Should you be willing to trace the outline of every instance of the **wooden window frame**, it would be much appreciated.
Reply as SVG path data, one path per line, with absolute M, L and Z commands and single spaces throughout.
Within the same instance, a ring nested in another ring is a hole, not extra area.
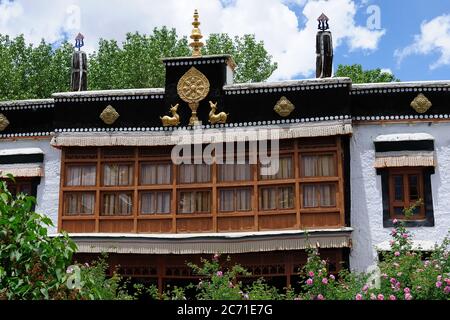
M 218 197 L 217 203 L 218 209 L 218 214 L 223 215 L 239 214 L 244 213 L 252 212 L 253 210 L 252 208 L 254 193 L 251 186 L 242 186 L 240 187 L 228 187 L 218 188 L 218 193 L 217 191 Z M 246 210 L 236 210 L 237 206 L 237 199 L 236 195 L 238 190 L 250 190 L 251 194 L 250 195 L 250 209 Z M 233 191 L 233 194 L 234 210 L 228 211 L 221 211 L 220 207 L 221 199 L 221 191 L 225 191 L 223 190 L 229 191 Z
M 417 175 L 419 179 L 418 184 L 419 199 L 423 199 L 421 200 L 424 201 L 424 183 L 423 170 L 419 167 L 415 168 L 391 168 L 388 170 L 389 174 L 389 201 L 390 215 L 392 219 L 405 220 L 425 220 L 425 206 L 423 203 L 419 208 L 419 212 L 416 216 L 409 218 L 405 217 L 403 214 L 399 215 L 395 213 L 395 208 L 401 207 L 404 208 L 408 208 L 418 200 L 411 200 L 409 196 L 409 175 Z M 394 178 L 396 176 L 403 176 L 403 201 L 396 201 L 394 193 L 395 193 Z
M 126 232 L 146 232 L 148 224 L 160 224 L 156 232 L 171 233 L 185 232 L 186 228 L 192 228 L 192 232 L 220 232 L 227 219 L 244 219 L 248 224 L 253 216 L 253 224 L 241 230 L 254 230 L 302 229 L 314 227 L 310 223 L 312 215 L 317 226 L 334 228 L 345 225 L 344 193 L 343 142 L 340 136 L 327 138 L 327 145 L 320 145 L 320 139 L 309 138 L 291 139 L 280 144 L 279 157 L 290 156 L 292 160 L 292 179 L 260 179 L 260 164 L 251 164 L 251 180 L 218 181 L 218 163 L 210 164 L 210 181 L 203 183 L 180 183 L 180 173 L 179 166 L 172 163 L 170 153 L 153 155 L 142 147 L 132 147 L 133 156 L 109 156 L 103 152 L 102 147 L 93 148 L 86 158 L 82 158 L 69 148 L 63 148 L 61 163 L 61 186 L 58 229 L 65 230 L 66 224 L 69 232 L 81 232 L 77 230 L 89 230 L 89 232 L 108 232 L 102 221 L 106 220 L 123 221 L 127 224 Z M 336 207 L 307 208 L 302 207 L 302 184 L 336 183 Z M 334 154 L 336 162 L 336 177 L 301 177 L 302 155 Z M 260 210 L 260 188 L 272 186 L 280 187 L 292 185 L 294 193 L 293 209 Z M 245 211 L 221 212 L 219 207 L 220 203 L 220 190 L 225 188 L 236 189 L 252 188 L 251 210 Z M 96 192 L 94 215 L 64 215 L 64 194 L 69 192 Z M 109 193 L 123 192 L 130 193 L 133 199 L 132 214 L 125 216 L 103 216 L 102 194 Z M 203 191 L 209 191 L 211 195 L 211 212 L 186 213 L 180 214 L 179 209 L 180 192 Z M 141 214 L 141 193 L 146 191 L 153 192 L 171 192 L 170 214 Z M 65 186 L 66 167 L 72 165 L 86 165 L 91 164 L 96 166 L 96 186 Z M 104 164 L 129 164 L 133 166 L 132 184 L 128 186 L 103 186 Z M 171 164 L 171 184 L 159 184 L 140 185 L 141 165 L 146 164 Z M 273 220 L 282 219 L 288 220 L 283 227 L 271 227 Z M 191 218 L 205 227 L 199 231 L 195 230 L 195 225 L 187 226 Z M 78 227 L 77 220 L 85 221 L 86 225 Z M 306 140 L 314 139 L 306 145 L 301 144 Z M 245 156 L 253 156 L 248 149 Z M 66 156 L 68 149 L 71 156 Z M 331 214 L 334 218 L 327 220 Z M 236 220 L 233 220 L 232 224 L 236 225 Z M 131 220 L 133 225 L 129 230 Z

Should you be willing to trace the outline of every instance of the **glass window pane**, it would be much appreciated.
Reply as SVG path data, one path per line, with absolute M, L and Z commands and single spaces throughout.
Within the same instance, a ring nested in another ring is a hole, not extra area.
M 103 194 L 103 210 L 102 215 L 131 215 L 132 211 L 132 195 L 128 193 L 116 193 L 112 194 Z
M 94 213 L 95 197 L 95 193 L 66 193 L 64 198 L 64 202 L 65 214 L 70 215 L 91 215 Z
M 179 167 L 179 177 L 181 183 L 202 183 L 211 181 L 211 169 L 210 165 L 204 164 L 181 164 Z
M 194 191 L 192 192 L 180 192 L 179 208 L 179 212 L 181 213 L 210 212 L 211 208 L 211 195 L 210 191 Z
M 218 181 L 242 181 L 251 180 L 251 164 L 222 164 L 218 166 Z
M 96 183 L 96 165 L 84 165 L 82 166 L 67 166 L 66 171 L 66 186 L 94 186 Z
M 150 164 L 146 163 L 141 165 L 140 176 L 140 184 L 146 185 L 157 184 L 171 184 L 171 164 Z
M 252 202 L 251 204 L 252 198 L 252 189 L 237 189 L 236 192 L 236 211 L 250 211 L 252 207 Z
M 290 187 L 279 187 L 278 191 L 279 193 L 279 208 L 282 209 L 289 209 L 294 207 L 294 194 L 293 187 L 289 186 Z
M 303 207 L 307 208 L 312 207 L 318 207 L 318 202 L 316 186 L 314 185 L 304 185 L 303 188 Z
M 404 195 L 403 181 L 403 177 L 402 175 L 398 175 L 393 177 L 394 181 L 394 199 L 398 201 L 403 201 Z
M 336 186 L 333 184 L 329 184 L 325 185 L 321 185 L 319 186 L 320 200 L 320 206 L 323 207 L 332 207 L 336 206 Z
M 145 192 L 141 194 L 141 214 L 161 214 L 170 213 L 171 192 Z
M 180 195 L 179 205 L 179 209 L 180 213 L 193 213 L 195 210 L 195 200 L 194 202 L 195 193 L 193 192 L 181 192 Z
M 261 188 L 260 191 L 260 209 L 263 210 L 271 210 L 276 209 L 276 188 L 272 187 L 270 188 Z
M 144 214 L 152 214 L 156 213 L 156 198 L 154 193 L 153 192 L 150 192 L 146 193 L 142 193 L 141 196 L 141 213 Z
M 210 212 L 210 207 L 211 201 L 210 192 L 208 191 L 200 191 L 202 192 L 197 192 L 196 197 L 196 212 Z
M 104 166 L 103 185 L 108 186 L 122 186 L 131 185 L 133 180 L 133 165 L 129 164 L 105 164 Z
M 394 211 L 395 215 L 404 215 L 404 211 L 403 213 L 404 208 L 402 207 L 394 207 Z
M 220 190 L 220 201 L 219 210 L 223 212 L 226 212 L 235 211 L 234 204 L 234 189 L 230 189 L 228 190 Z
M 262 175 L 261 173 L 261 169 L 267 166 L 261 165 L 260 172 L 260 179 L 264 180 L 275 179 L 286 179 L 293 178 L 293 164 L 292 157 L 283 157 L 279 158 L 279 164 L 278 171 L 276 174 L 272 175 Z
M 301 157 L 302 169 L 302 176 L 306 177 L 323 176 L 337 176 L 336 167 L 336 163 L 334 155 L 304 155 Z
M 416 201 L 420 198 L 419 191 L 419 177 L 416 175 L 410 175 L 408 176 L 409 188 L 409 195 L 410 201 Z

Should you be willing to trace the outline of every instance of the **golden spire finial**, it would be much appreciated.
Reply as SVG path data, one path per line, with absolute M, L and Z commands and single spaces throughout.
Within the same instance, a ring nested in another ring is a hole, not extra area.
M 198 20 L 199 17 L 197 9 L 195 9 L 194 14 L 194 22 L 191 24 L 195 27 L 194 28 L 190 37 L 194 41 L 190 43 L 190 45 L 193 49 L 192 56 L 197 57 L 201 56 L 201 51 L 200 51 L 204 44 L 199 40 L 203 38 L 203 37 L 199 28 L 200 23 Z

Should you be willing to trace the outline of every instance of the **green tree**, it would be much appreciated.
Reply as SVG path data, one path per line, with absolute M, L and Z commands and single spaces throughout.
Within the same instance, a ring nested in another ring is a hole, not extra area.
M 42 40 L 40 44 L 36 46 L 30 44 L 26 44 L 23 35 L 17 37 L 13 39 L 6 35 L 0 35 L 0 76 L 2 80 L 0 83 L 0 100 L 47 98 L 54 92 L 65 91 L 69 90 L 69 86 L 71 58 L 73 47 L 66 42 L 54 50 L 51 45 Z
M 351 78 L 353 83 L 369 83 L 392 82 L 396 82 L 401 81 L 392 74 L 387 72 L 383 72 L 380 68 L 369 70 L 363 70 L 362 65 L 358 64 L 349 65 L 345 65 L 339 64 L 335 74 L 336 77 L 347 77 Z
M 210 34 L 202 53 L 210 55 L 215 54 L 231 54 L 237 65 L 235 72 L 235 82 L 241 83 L 244 82 L 260 82 L 265 80 L 270 77 L 272 73 L 276 70 L 278 66 L 276 62 L 272 62 L 272 56 L 268 54 L 262 41 L 257 42 L 254 35 L 245 35 L 241 37 L 235 36 L 233 40 L 229 35 L 223 33 L 221 34 Z

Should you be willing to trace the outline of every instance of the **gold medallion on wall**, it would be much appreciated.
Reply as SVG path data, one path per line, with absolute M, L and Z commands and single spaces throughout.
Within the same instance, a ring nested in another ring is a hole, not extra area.
M 10 123 L 6 116 L 4 116 L 4 115 L 0 113 L 0 131 L 4 131 L 9 125 Z
M 206 98 L 209 93 L 210 89 L 210 85 L 209 81 L 204 74 L 194 67 L 192 67 L 181 77 L 178 83 L 177 88 L 177 92 L 181 99 L 186 102 L 189 106 L 192 112 L 191 119 L 190 117 L 189 125 L 196 125 L 199 121 L 197 115 L 197 111 L 199 104 L 199 102 Z
M 432 105 L 432 104 L 426 96 L 421 93 L 420 93 L 410 104 L 413 109 L 417 112 L 419 113 L 423 113 L 427 112 Z

